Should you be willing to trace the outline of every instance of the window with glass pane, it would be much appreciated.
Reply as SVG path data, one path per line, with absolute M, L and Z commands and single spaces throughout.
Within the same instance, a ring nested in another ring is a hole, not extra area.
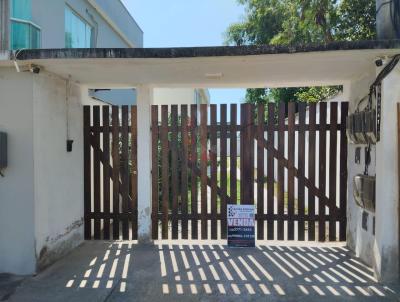
M 11 17 L 14 18 L 26 20 L 31 20 L 32 16 L 31 17 L 32 5 L 31 0 L 12 0 L 11 11 Z
M 31 0 L 12 0 L 11 3 L 11 49 L 25 49 L 40 48 L 40 28 L 31 21 L 32 17 L 31 13 L 32 9 L 32 4 Z
M 66 7 L 65 12 L 65 44 L 66 48 L 90 48 L 92 45 L 92 28 L 89 24 L 76 14 L 68 7 Z
M 31 49 L 40 48 L 41 44 L 40 41 L 40 30 L 36 27 L 28 22 L 23 22 L 12 20 L 11 25 L 11 49 Z

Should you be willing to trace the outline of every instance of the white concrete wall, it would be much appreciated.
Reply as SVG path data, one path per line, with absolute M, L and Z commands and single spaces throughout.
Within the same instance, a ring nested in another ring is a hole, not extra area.
M 350 249 L 354 251 L 356 255 L 362 259 L 366 263 L 372 266 L 376 266 L 375 254 L 373 249 L 375 238 L 373 234 L 373 219 L 374 213 L 369 213 L 368 222 L 368 229 L 366 232 L 362 227 L 362 217 L 363 209 L 362 209 L 356 205 L 353 195 L 353 177 L 358 174 L 363 174 L 365 159 L 364 149 L 366 145 L 356 145 L 349 143 L 348 146 L 348 194 L 347 217 L 347 242 Z M 360 99 L 362 99 L 369 91 L 369 87 L 375 78 L 375 69 L 373 65 L 370 72 L 359 79 L 345 84 L 344 87 L 344 97 L 349 100 L 349 112 L 353 114 Z M 369 175 L 375 175 L 375 146 L 372 146 L 371 157 L 371 164 L 369 168 Z M 355 150 L 357 147 L 361 147 L 361 164 L 355 164 Z M 380 222 L 376 221 L 376 225 Z
M 80 88 L 76 85 L 70 85 L 68 101 L 68 107 L 66 97 L 66 81 L 47 74 L 34 75 L 33 94 L 34 138 L 35 190 L 35 230 L 36 252 L 39 269 L 58 259 L 71 249 L 81 243 L 83 239 L 83 140 L 82 134 L 83 124 L 82 106 L 80 100 Z M 67 122 L 69 130 L 69 138 L 74 140 L 72 152 L 67 152 L 66 148 L 67 132 Z
M 6 272 L 18 274 L 32 274 L 35 270 L 35 254 L 34 219 L 34 169 L 33 146 L 33 104 L 32 99 L 33 81 L 30 74 L 17 74 L 14 69 L 0 68 L 0 130 L 8 133 L 8 168 L 4 170 L 4 178 L 0 177 L 0 272 Z
M 382 108 L 381 139 L 376 148 L 376 175 L 377 179 L 376 186 L 376 239 L 374 247 L 374 252 L 376 260 L 376 269 L 378 276 L 384 280 L 391 281 L 397 280 L 400 276 L 399 271 L 399 210 L 399 190 L 398 179 L 399 175 L 398 166 L 398 152 L 399 144 L 397 136 L 397 103 L 400 103 L 400 65 L 398 65 L 387 77 L 383 82 L 382 89 Z
M 151 207 L 152 193 L 151 170 L 152 165 L 151 158 L 152 151 L 151 144 L 151 106 L 154 102 L 154 88 L 150 86 L 139 86 L 137 89 L 137 118 L 138 128 L 137 139 L 138 143 L 137 148 L 138 189 L 138 240 L 142 243 L 147 243 L 151 241 Z
M 355 204 L 353 196 L 353 176 L 363 172 L 364 166 L 364 145 L 360 145 L 362 149 L 361 156 L 361 165 L 354 164 L 354 158 L 356 145 L 349 144 L 348 165 L 348 229 L 347 234 L 349 247 L 364 261 L 373 266 L 376 274 L 379 279 L 386 281 L 398 280 L 399 276 L 399 199 L 397 159 L 398 154 L 397 123 L 397 105 L 400 101 L 400 66 L 397 66 L 383 82 L 382 89 L 382 98 L 381 139 L 376 146 L 372 146 L 371 158 L 372 162 L 369 169 L 369 175 L 376 175 L 376 213 L 369 213 L 367 232 L 362 227 L 362 209 Z M 369 91 L 369 86 L 375 78 L 375 73 L 380 72 L 374 68 L 369 75 L 345 85 L 345 95 L 351 100 L 350 111 L 354 112 L 357 102 Z M 375 237 L 372 232 L 374 215 L 375 217 Z
M 67 123 L 66 90 L 66 81 L 44 73 L 37 75 L 29 73 L 18 73 L 12 68 L 0 68 L 0 130 L 8 133 L 9 145 L 8 151 L 9 157 L 8 168 L 4 170 L 5 177 L 0 179 L 0 272 L 7 272 L 17 274 L 32 274 L 58 259 L 83 241 L 83 168 L 82 108 L 80 98 L 80 87 L 72 85 L 68 114 L 70 138 L 74 140 L 73 151 L 68 154 L 66 150 L 66 127 Z

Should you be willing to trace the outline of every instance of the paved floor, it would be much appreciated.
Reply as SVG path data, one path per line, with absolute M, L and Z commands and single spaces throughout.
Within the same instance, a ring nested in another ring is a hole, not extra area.
M 10 294 L 7 301 L 137 301 L 322 301 L 399 301 L 400 285 L 385 285 L 377 283 L 372 274 L 372 270 L 350 255 L 345 247 L 337 245 L 326 245 L 310 246 L 304 245 L 292 246 L 271 244 L 258 246 L 254 249 L 230 249 L 221 244 L 199 244 L 180 242 L 181 245 L 163 243 L 145 246 L 140 246 L 130 243 L 86 242 L 68 256 L 37 276 L 27 279 Z

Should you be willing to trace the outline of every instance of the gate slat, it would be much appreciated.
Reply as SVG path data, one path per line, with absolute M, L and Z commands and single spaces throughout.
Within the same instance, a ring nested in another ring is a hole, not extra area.
M 162 121 L 160 137 L 161 137 L 161 141 L 162 173 L 162 230 L 162 239 L 168 239 L 168 225 L 169 203 L 169 152 L 168 129 L 168 105 L 162 105 Z
M 294 218 L 293 220 L 294 214 L 294 181 L 295 183 L 294 175 L 295 153 L 295 133 L 294 129 L 295 121 L 295 103 L 291 101 L 288 105 L 288 167 L 288 214 L 289 218 L 288 225 L 288 240 L 294 240 Z
M 179 185 L 178 180 L 178 109 L 177 105 L 172 105 L 171 108 L 171 185 L 172 207 L 172 219 L 171 223 L 172 227 L 172 239 L 178 239 L 178 189 Z
M 91 118 L 91 106 L 84 106 L 83 120 L 84 128 L 84 236 L 85 240 L 91 239 L 91 219 L 88 217 L 91 212 L 91 164 L 92 160 L 91 155 L 90 122 Z
M 181 222 L 182 228 L 182 239 L 188 239 L 188 151 L 189 147 L 188 124 L 188 109 L 187 105 L 181 105 L 181 132 L 182 140 L 181 138 L 182 143 L 181 154 L 181 164 L 180 168 L 181 174 L 181 208 L 182 218 Z
M 278 153 L 279 157 L 278 158 L 278 194 L 277 198 L 278 208 L 278 223 L 277 227 L 278 235 L 278 240 L 284 240 L 284 217 L 283 219 L 285 202 L 284 201 L 285 179 L 285 173 L 283 160 L 284 156 L 285 146 L 285 132 L 284 128 L 285 124 L 285 103 L 279 103 L 278 122 Z
M 325 209 L 326 205 L 324 201 L 321 197 L 326 195 L 326 131 L 319 131 L 319 188 L 321 193 L 319 197 L 319 216 L 320 218 L 318 223 L 319 233 L 319 241 L 325 241 L 326 232 L 325 221 L 324 217 L 326 212 Z M 327 103 L 321 102 L 319 105 L 320 112 L 319 119 L 319 123 L 323 130 L 326 126 L 327 108 Z
M 298 103 L 299 115 L 299 121 L 298 144 L 298 173 L 301 175 L 305 175 L 305 130 L 306 108 L 306 103 Z M 305 224 L 304 220 L 305 212 L 305 185 L 304 178 L 300 177 L 298 179 L 298 214 L 299 218 L 298 223 L 298 241 L 305 241 Z
M 240 169 L 241 176 L 240 183 L 240 203 L 248 205 L 254 205 L 254 139 L 253 135 L 254 123 L 254 105 L 247 103 L 241 105 L 241 123 L 240 148 L 241 146 L 240 161 L 241 164 Z
M 221 238 L 226 240 L 227 234 L 227 197 L 226 199 L 227 193 L 227 126 L 227 105 L 223 104 L 220 108 L 220 121 L 221 125 L 220 142 L 220 182 L 221 194 L 220 198 L 221 208 L 220 210 L 222 218 L 221 219 Z
M 94 201 L 93 199 L 94 205 L 94 214 L 100 213 L 101 209 L 101 196 L 100 173 L 100 155 L 97 148 L 100 144 L 100 130 L 99 132 L 100 124 L 100 106 L 93 106 L 93 140 L 95 148 L 94 147 L 93 166 L 94 164 L 93 171 L 93 179 Z M 101 220 L 98 218 L 94 218 L 94 239 L 97 240 L 101 239 Z
M 207 109 L 208 104 L 200 104 L 200 114 L 201 118 L 200 125 L 200 143 L 201 149 L 200 170 L 201 176 L 200 174 L 201 186 L 201 239 L 208 239 L 208 222 L 206 216 L 208 210 L 207 201 L 208 203 L 207 192 L 207 164 L 208 158 L 207 153 L 207 136 L 208 132 L 207 130 L 208 114 Z
M 132 218 L 132 239 L 136 240 L 138 233 L 138 200 L 137 183 L 138 179 L 137 170 L 137 106 L 132 106 L 131 109 L 131 161 L 132 165 L 131 178 L 131 195 L 130 193 L 131 198 Z
M 267 214 L 274 214 L 275 196 L 275 174 L 275 169 L 274 167 L 275 161 L 273 152 L 275 144 L 275 103 L 268 103 L 268 139 L 267 162 Z M 274 240 L 274 222 L 272 219 L 268 219 L 267 224 L 267 240 Z
M 217 164 L 217 134 L 216 130 L 217 118 L 217 105 L 210 105 L 210 150 L 211 172 L 211 217 L 212 215 L 211 224 L 211 239 L 218 239 L 218 235 L 217 212 L 217 175 L 218 171 Z
M 191 167 L 191 213 L 195 218 L 191 220 L 192 235 L 191 233 L 192 239 L 198 239 L 198 181 L 196 173 L 195 175 L 195 170 L 197 167 L 197 138 L 198 134 L 197 119 L 197 113 L 198 109 L 197 105 L 191 105 L 191 117 L 190 115 L 191 121 L 191 154 L 190 152 L 191 160 L 190 159 Z
M 330 156 L 329 165 L 329 198 L 330 202 L 329 209 L 329 215 L 330 219 L 329 224 L 329 241 L 336 241 L 336 216 L 338 213 L 334 209 L 336 206 L 336 187 L 337 165 L 337 132 L 336 128 L 337 124 L 338 102 L 330 102 L 330 131 L 329 158 Z
M 347 140 L 346 131 L 344 125 L 346 125 L 346 120 L 348 113 L 348 103 L 342 102 L 341 105 L 341 123 L 342 127 L 340 133 L 340 217 L 339 240 L 344 241 L 346 240 L 347 208 L 346 203 L 347 205 L 347 178 L 348 174 L 347 169 Z
M 264 114 L 265 108 L 264 104 L 259 104 L 257 108 L 257 134 L 258 138 L 257 143 L 257 214 L 259 215 L 257 221 L 257 239 L 262 240 L 264 239 L 264 218 L 259 214 L 264 214 L 264 147 L 263 143 L 264 139 Z
M 230 198 L 233 204 L 237 204 L 237 149 L 237 134 L 236 130 L 237 120 L 237 104 L 231 104 L 231 111 L 230 134 Z
M 243 162 L 244 162 L 247 156 L 247 152 L 245 157 L 244 153 L 244 149 L 243 145 L 247 143 L 246 138 L 245 130 L 244 130 L 246 123 L 246 111 L 247 107 L 246 104 L 241 104 L 240 107 L 239 122 L 240 126 L 239 133 L 239 174 L 239 186 L 240 190 L 238 190 L 239 204 L 246 204 L 246 202 L 243 197 L 246 185 L 245 180 L 244 174 L 246 168 Z
M 109 113 L 109 106 L 102 106 L 103 124 L 103 179 L 103 199 L 104 203 L 103 205 L 104 213 L 109 214 L 110 212 L 110 164 L 109 166 L 110 160 L 110 129 L 109 124 L 110 126 Z M 104 219 L 103 239 L 108 240 L 110 239 L 110 219 Z
M 120 185 L 119 176 L 120 167 L 119 146 L 119 108 L 116 106 L 112 106 L 112 146 L 113 168 L 113 213 L 118 214 L 120 213 L 120 201 L 119 192 L 120 188 L 119 183 Z M 119 240 L 119 234 L 120 222 L 117 215 L 117 218 L 113 219 L 113 240 Z
M 152 128 L 152 187 L 152 239 L 158 239 L 159 230 L 158 225 L 159 219 L 158 221 L 159 207 L 159 156 L 158 151 L 159 147 L 158 145 L 159 141 L 158 124 L 158 106 L 154 104 L 151 108 Z
M 316 156 L 315 158 L 316 152 L 316 104 L 314 103 L 309 105 L 309 123 L 310 127 L 309 136 L 309 148 L 308 153 L 309 157 L 308 168 L 308 177 L 311 184 L 314 186 L 315 182 L 316 166 L 315 168 L 316 160 Z M 315 200 L 315 195 L 309 187 L 308 189 L 308 241 L 315 240 L 315 204 L 316 198 Z
M 122 143 L 122 150 L 121 159 L 122 163 L 121 168 L 122 190 L 122 212 L 126 213 L 130 212 L 129 191 L 129 162 L 128 158 L 129 150 L 129 141 L 128 143 L 129 138 L 128 111 L 128 106 L 122 106 L 122 131 L 121 135 Z M 129 221 L 127 216 L 123 218 L 122 229 L 123 240 L 129 240 Z

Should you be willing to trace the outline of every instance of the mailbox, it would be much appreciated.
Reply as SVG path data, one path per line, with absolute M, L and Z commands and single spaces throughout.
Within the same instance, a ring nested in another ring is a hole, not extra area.
M 353 194 L 356 202 L 358 206 L 371 212 L 375 212 L 375 177 L 373 176 L 359 174 L 354 177 L 353 182 Z

